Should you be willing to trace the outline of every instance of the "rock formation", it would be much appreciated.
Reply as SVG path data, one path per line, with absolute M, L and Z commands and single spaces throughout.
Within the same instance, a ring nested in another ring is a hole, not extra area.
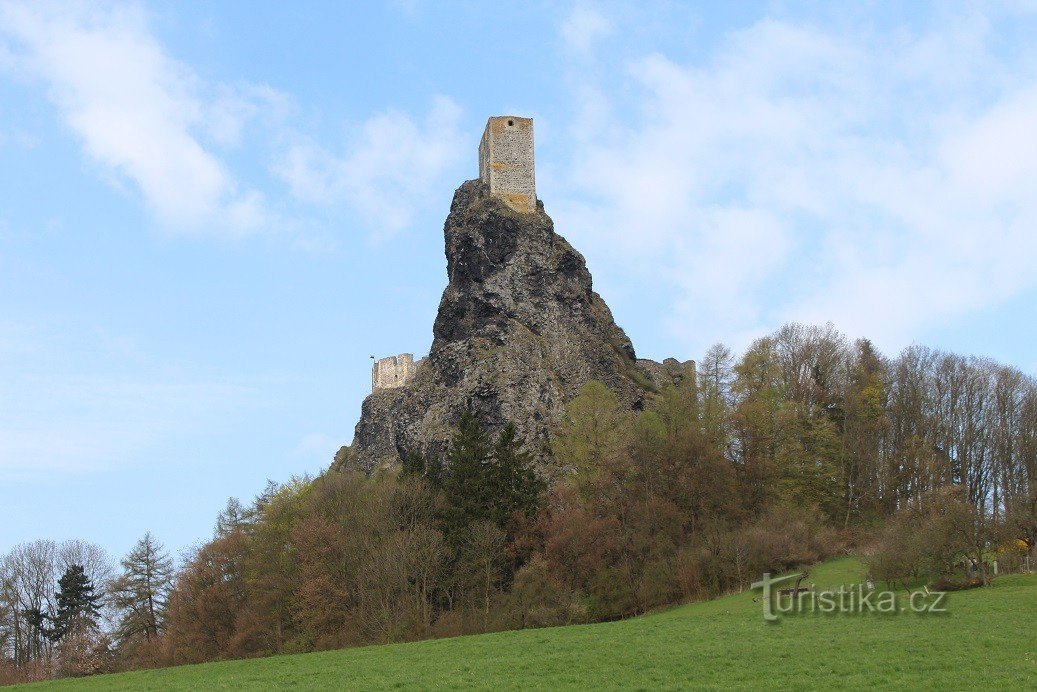
M 631 409 L 640 409 L 651 392 L 684 376 L 685 366 L 671 359 L 662 364 L 637 360 L 631 343 L 600 296 L 594 290 L 583 256 L 554 231 L 553 223 L 538 200 L 534 211 L 522 214 L 491 193 L 481 179 L 463 183 L 455 193 L 445 229 L 449 282 L 440 301 L 431 351 L 403 386 L 376 390 L 364 401 L 352 444 L 336 454 L 336 465 L 369 471 L 397 464 L 410 450 L 428 455 L 441 455 L 462 412 L 470 410 L 492 431 L 510 421 L 516 424 L 528 450 L 542 460 L 549 452 L 549 435 L 560 421 L 564 405 L 591 379 L 602 381 Z

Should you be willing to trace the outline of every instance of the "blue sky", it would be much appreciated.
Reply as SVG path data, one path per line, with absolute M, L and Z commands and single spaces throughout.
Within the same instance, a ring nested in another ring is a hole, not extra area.
M 0 3 L 0 552 L 29 538 L 85 538 L 121 555 L 148 529 L 177 551 L 206 538 L 228 496 L 251 498 L 270 480 L 321 471 L 351 434 L 369 386 L 370 354 L 426 353 L 445 274 L 441 229 L 454 187 L 476 174 L 476 148 L 487 115 L 511 113 L 535 117 L 538 193 L 559 230 L 585 254 L 597 285 L 642 357 L 697 358 L 716 340 L 741 350 L 750 340 L 791 320 L 833 323 L 852 337 L 869 336 L 889 355 L 914 342 L 995 358 L 1036 374 L 1037 222 L 1037 5 L 1020 2 L 990 4 L 608 3 L 425 3 Z

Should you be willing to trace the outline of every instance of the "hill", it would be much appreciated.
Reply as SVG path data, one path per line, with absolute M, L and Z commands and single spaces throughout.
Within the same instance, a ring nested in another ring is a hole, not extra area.
M 996 580 L 992 587 L 950 594 L 945 615 L 804 615 L 787 617 L 777 624 L 765 624 L 751 593 L 743 593 L 629 620 L 601 624 L 519 631 L 272 658 L 224 662 L 45 683 L 30 689 L 142 690 L 183 689 L 501 688 L 536 687 L 549 688 L 807 687 L 1030 688 L 1037 679 L 1037 575 L 1009 575 Z M 858 582 L 861 565 L 848 557 L 815 567 L 810 577 L 819 587 Z

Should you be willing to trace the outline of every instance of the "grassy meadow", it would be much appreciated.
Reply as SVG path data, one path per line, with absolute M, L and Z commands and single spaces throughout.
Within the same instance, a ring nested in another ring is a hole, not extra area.
M 998 578 L 992 587 L 949 594 L 946 614 L 795 615 L 767 624 L 753 593 L 742 593 L 619 622 L 510 632 L 270 658 L 224 662 L 44 683 L 31 689 L 136 690 L 426 688 L 624 688 L 647 689 L 700 687 L 787 688 L 875 687 L 1033 689 L 1037 683 L 1037 575 L 1011 575 Z M 860 582 L 861 566 L 855 559 L 845 558 L 816 566 L 808 579 L 819 588 Z

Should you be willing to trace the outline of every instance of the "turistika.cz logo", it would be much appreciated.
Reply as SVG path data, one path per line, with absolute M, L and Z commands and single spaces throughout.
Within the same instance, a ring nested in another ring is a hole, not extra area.
M 764 620 L 771 622 L 778 621 L 781 615 L 804 614 L 862 614 L 866 613 L 893 614 L 908 612 L 919 614 L 935 614 L 946 613 L 945 592 L 930 591 L 926 588 L 905 595 L 892 591 L 874 589 L 871 584 L 858 584 L 820 591 L 798 586 L 803 574 L 774 577 L 769 573 L 765 573 L 762 580 L 751 585 L 752 590 L 762 590 L 762 594 L 758 601 L 762 602 Z M 795 579 L 797 586 L 790 588 L 776 588 Z

